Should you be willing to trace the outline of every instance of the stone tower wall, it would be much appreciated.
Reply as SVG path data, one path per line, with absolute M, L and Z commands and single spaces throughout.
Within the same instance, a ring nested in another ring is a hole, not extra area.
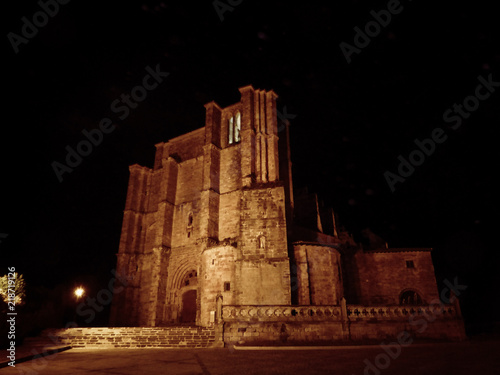
M 228 245 L 217 246 L 206 249 L 203 253 L 201 258 L 200 297 L 201 306 L 200 313 L 200 325 L 207 326 L 215 322 L 215 317 L 217 298 L 221 298 L 221 304 L 231 305 L 236 303 L 235 268 L 236 248 L 228 244 Z
M 339 305 L 343 295 L 343 289 L 341 259 L 341 255 L 334 247 L 303 243 L 294 243 L 294 250 L 297 274 L 298 300 L 298 305 Z
M 290 303 L 289 264 L 287 246 L 285 197 L 283 185 L 279 180 L 279 159 L 275 94 L 247 86 L 240 89 L 242 101 L 223 109 L 213 102 L 206 105 L 206 119 L 204 127 L 157 145 L 154 170 L 132 165 L 118 257 L 118 268 L 131 281 L 113 303 L 111 319 L 113 325 L 160 325 L 178 322 L 181 317 L 182 297 L 187 290 L 196 290 L 198 311 L 196 321 L 206 323 L 216 297 L 221 291 L 221 279 L 231 283 L 231 298 L 226 298 L 224 302 L 252 304 Z M 231 275 L 227 275 L 224 266 L 212 268 L 203 263 L 203 253 L 211 254 L 211 260 L 221 257 L 220 264 L 224 264 L 229 249 L 234 252 Z M 241 116 L 240 140 L 229 144 L 229 119 Z M 189 280 L 189 285 L 183 285 L 188 274 L 197 274 L 198 280 Z M 226 250 L 213 253 L 215 248 Z M 208 271 L 211 277 L 205 280 Z

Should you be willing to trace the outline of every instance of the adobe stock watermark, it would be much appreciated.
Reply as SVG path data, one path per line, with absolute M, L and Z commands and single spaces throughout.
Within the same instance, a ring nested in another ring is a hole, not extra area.
M 88 156 L 92 153 L 93 149 L 101 144 L 104 138 L 104 134 L 111 134 L 116 128 L 111 118 L 105 117 L 99 121 L 99 127 L 88 131 L 85 128 L 82 132 L 84 139 L 79 142 L 74 148 L 68 145 L 65 148 L 67 152 L 64 164 L 58 161 L 53 161 L 51 165 L 59 181 L 62 182 L 64 173 L 70 173 L 82 163 L 84 157 Z M 137 108 L 139 104 L 147 98 L 148 92 L 157 88 L 170 73 L 161 71 L 158 63 L 154 69 L 148 66 L 145 69 L 147 73 L 142 80 L 142 85 L 137 85 L 128 93 L 121 94 L 120 98 L 116 99 L 111 103 L 110 108 L 112 112 L 118 115 L 118 119 L 123 121 L 129 116 L 131 109 Z
M 449 280 L 444 280 L 445 287 L 440 294 L 440 298 L 433 299 L 428 306 L 429 314 L 426 310 L 422 315 L 412 314 L 409 317 L 409 325 L 415 328 L 415 332 L 419 333 L 423 333 L 427 328 L 430 323 L 434 322 L 437 318 L 436 310 L 439 312 L 441 308 L 445 308 L 445 304 L 451 304 L 455 302 L 457 298 L 468 286 L 457 283 L 459 278 L 455 277 L 452 284 Z M 386 344 L 384 341 L 379 344 L 382 350 L 372 361 L 366 357 L 363 362 L 365 366 L 363 373 L 365 375 L 380 375 L 382 370 L 386 369 L 390 366 L 391 362 L 397 359 L 401 354 L 402 348 L 410 346 L 414 340 L 410 333 L 405 330 L 397 334 L 396 341 L 390 342 Z
M 287 112 L 287 108 L 285 105 L 283 108 L 283 112 L 279 112 L 281 111 L 277 110 L 277 116 L 282 122 L 278 128 L 278 130 L 276 131 L 280 132 L 284 130 L 285 128 L 285 123 L 291 124 L 289 120 L 295 119 L 297 116 L 298 115 L 292 114 Z
M 61 5 L 65 5 L 69 3 L 70 0 L 47 0 L 45 1 L 41 0 L 37 3 L 40 7 L 42 9 L 34 13 L 30 20 L 25 16 L 21 18 L 22 24 L 20 35 L 10 31 L 7 35 L 9 41 L 16 54 L 19 52 L 19 48 L 22 44 L 26 44 L 38 34 L 39 29 L 47 25 L 49 21 L 49 19 L 55 17 L 58 13 Z
M 405 182 L 415 171 L 416 167 L 420 166 L 425 162 L 426 158 L 431 156 L 436 151 L 436 145 L 444 143 L 449 138 L 442 127 L 438 127 L 432 130 L 429 138 L 425 138 L 420 141 L 417 137 L 414 141 L 416 148 L 410 152 L 406 158 L 400 155 L 396 158 L 400 161 L 396 173 L 386 170 L 383 175 L 391 191 L 394 192 L 396 184 Z M 454 103 L 452 107 L 446 110 L 443 114 L 443 118 L 444 122 L 453 124 L 449 128 L 456 130 L 461 126 L 464 119 L 468 119 L 472 113 L 478 109 L 481 101 L 488 99 L 495 91 L 497 87 L 500 87 L 500 82 L 493 81 L 491 72 L 486 79 L 481 76 L 476 77 L 479 83 L 476 87 L 473 95 L 466 96 L 460 104 Z
M 224 13 L 228 12 L 232 12 L 236 9 L 234 8 L 238 6 L 244 1 L 242 0 L 214 0 L 212 4 L 221 22 L 223 22 L 225 18 L 224 17 Z
M 84 321 L 88 323 L 92 322 L 96 316 L 96 312 L 101 312 L 103 308 L 111 303 L 113 295 L 122 292 L 127 285 L 130 278 L 118 274 L 114 268 L 111 272 L 113 276 L 108 283 L 107 288 L 102 289 L 97 293 L 96 298 L 87 298 L 86 302 L 81 302 L 77 307 L 77 312 L 79 316 L 90 316 Z M 34 359 L 26 363 L 26 365 L 22 369 L 18 368 L 19 373 L 24 374 L 35 375 L 47 367 L 50 361 L 46 358 L 54 359 L 61 353 L 57 351 L 52 353 L 51 350 L 55 346 L 60 346 L 61 344 L 56 336 L 49 334 L 48 337 L 52 342 L 43 348 L 40 353 L 37 349 L 32 349 L 30 353 L 34 356 Z M 74 328 L 79 327 L 75 321 L 71 321 L 66 323 L 64 328 Z M 116 280 L 119 280 L 122 286 L 118 287 L 113 286 Z M 51 356 L 47 357 L 50 352 Z
M 381 32 L 383 28 L 387 27 L 392 20 L 393 16 L 401 13 L 404 8 L 399 0 L 389 0 L 387 4 L 387 9 L 383 9 L 378 11 L 372 10 L 369 12 L 373 19 L 367 22 L 362 30 L 359 26 L 354 27 L 355 34 L 353 40 L 353 45 L 342 41 L 339 46 L 348 64 L 351 63 L 353 54 L 360 54 L 363 48 L 367 47 L 370 43 L 372 39 L 377 37 Z

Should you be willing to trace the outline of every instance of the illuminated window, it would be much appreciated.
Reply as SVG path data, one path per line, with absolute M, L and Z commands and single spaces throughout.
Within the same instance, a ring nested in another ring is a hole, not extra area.
M 232 144 L 234 139 L 234 120 L 232 116 L 229 120 L 229 125 L 228 123 L 229 129 L 228 127 L 229 133 L 229 144 Z
M 229 118 L 228 123 L 228 144 L 230 145 L 234 143 L 238 143 L 242 140 L 240 135 L 241 131 L 241 113 L 238 111 L 234 117 L 233 116 Z
M 236 123 L 234 133 L 234 142 L 236 143 L 240 142 L 241 123 L 241 116 L 240 112 L 237 112 L 236 115 Z

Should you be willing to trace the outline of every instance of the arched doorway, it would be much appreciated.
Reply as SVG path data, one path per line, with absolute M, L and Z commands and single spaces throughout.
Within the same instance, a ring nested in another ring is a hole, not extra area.
M 194 270 L 192 270 L 186 274 L 181 284 L 181 301 L 179 322 L 184 324 L 188 323 L 193 324 L 196 322 L 197 308 L 197 272 Z
M 195 323 L 196 319 L 197 305 L 196 307 L 197 293 L 196 289 L 191 289 L 186 291 L 182 295 L 182 307 L 180 319 L 181 323 Z

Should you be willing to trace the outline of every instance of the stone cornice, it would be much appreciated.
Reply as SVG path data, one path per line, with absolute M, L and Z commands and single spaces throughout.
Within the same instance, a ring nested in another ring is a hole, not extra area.
M 430 248 L 381 248 L 379 249 L 373 249 L 368 250 L 366 249 L 362 251 L 365 253 L 392 253 L 413 252 L 430 252 L 434 249 Z

